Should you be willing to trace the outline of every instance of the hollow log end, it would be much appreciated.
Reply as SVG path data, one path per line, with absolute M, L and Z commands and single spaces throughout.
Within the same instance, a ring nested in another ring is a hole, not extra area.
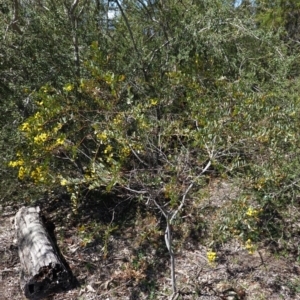
M 38 273 L 28 280 L 23 287 L 24 292 L 26 297 L 30 299 L 40 299 L 40 297 L 47 295 L 50 293 L 56 292 L 60 290 L 65 290 L 71 287 L 72 281 L 72 277 L 69 273 L 62 265 L 58 264 L 51 264 L 51 263 L 47 266 L 41 267 Z

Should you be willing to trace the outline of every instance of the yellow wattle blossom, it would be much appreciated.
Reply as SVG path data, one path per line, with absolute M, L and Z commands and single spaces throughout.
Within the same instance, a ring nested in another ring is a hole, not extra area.
M 55 143 L 55 145 L 64 145 L 65 141 L 65 139 L 63 138 L 58 138 Z
M 255 186 L 257 186 L 255 187 L 259 190 L 263 189 L 266 184 L 267 180 L 265 177 L 260 177 L 262 178 L 259 178 Z
M 70 83 L 66 84 L 63 88 L 63 90 L 67 91 L 68 92 L 72 91 L 74 88 L 74 86 Z
M 20 166 L 24 165 L 24 160 L 22 159 L 20 159 L 16 161 L 10 161 L 8 165 L 8 166 L 13 167 Z
M 23 180 L 26 174 L 26 170 L 22 165 L 19 169 L 18 176 L 18 178 L 22 180 L 22 178 Z
M 256 217 L 259 213 L 260 211 L 256 209 L 254 209 L 251 207 L 249 207 L 246 213 L 247 216 L 252 217 Z
M 53 131 L 55 132 L 53 133 L 57 133 L 62 127 L 62 124 L 61 123 L 57 123 L 57 125 L 58 126 L 54 127 Z
M 113 157 L 113 153 L 110 153 L 106 158 L 106 162 L 109 162 L 107 163 L 111 162 Z
M 49 87 L 48 86 L 45 86 L 41 87 L 41 90 L 43 93 L 47 93 L 49 91 Z
M 215 252 L 211 250 L 210 249 L 207 253 L 207 257 L 209 264 L 212 264 L 216 261 L 217 257 L 217 256 L 216 252 Z
M 86 181 L 91 181 L 94 176 L 92 176 L 89 174 L 84 174 L 84 177 Z
M 131 151 L 132 150 L 128 147 L 124 147 L 123 149 L 122 147 L 121 153 L 123 157 L 126 157 L 130 155 Z
M 122 114 L 119 114 L 113 119 L 113 123 L 116 125 L 118 125 L 122 123 L 123 118 Z
M 112 150 L 113 149 L 111 145 L 109 145 L 105 148 L 104 153 L 106 154 L 110 153 Z
M 158 104 L 158 100 L 156 99 L 151 99 L 151 103 L 150 101 L 151 106 L 156 106 Z
M 246 248 L 249 254 L 253 254 L 254 252 L 254 245 L 252 243 L 251 239 L 248 239 L 245 244 L 245 248 Z
M 63 186 L 65 186 L 69 183 L 68 182 L 65 178 L 62 178 L 60 183 L 62 187 Z
M 43 143 L 47 140 L 48 136 L 46 133 L 41 133 L 41 134 L 34 137 L 34 143 L 38 144 L 42 144 Z
M 41 116 L 40 112 L 36 112 L 34 116 L 34 119 L 38 119 L 42 117 Z
M 107 140 L 107 136 L 106 132 L 101 132 L 103 133 L 99 133 L 96 135 L 98 139 L 100 139 L 102 141 L 106 141 Z
M 30 129 L 29 123 L 28 122 L 24 122 L 26 123 L 21 124 L 20 129 L 22 131 L 29 131 Z
M 140 153 L 144 148 L 143 149 L 143 145 L 140 144 L 136 144 L 132 146 L 133 149 L 138 153 Z
M 42 169 L 42 167 L 37 167 L 36 169 L 32 171 L 30 175 L 32 179 L 33 179 L 35 183 L 42 182 L 45 180 L 44 173 Z

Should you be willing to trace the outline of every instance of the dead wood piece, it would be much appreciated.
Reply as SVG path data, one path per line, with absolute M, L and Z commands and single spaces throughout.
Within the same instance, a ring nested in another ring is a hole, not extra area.
M 55 244 L 46 228 L 41 215 L 40 214 L 40 208 L 38 207 L 22 207 L 15 216 L 15 225 L 18 247 L 18 251 L 21 264 L 21 274 L 20 278 L 21 288 L 24 292 L 26 297 L 32 299 L 37 299 L 62 288 L 67 289 L 71 286 L 72 276 L 64 264 L 59 254 Z

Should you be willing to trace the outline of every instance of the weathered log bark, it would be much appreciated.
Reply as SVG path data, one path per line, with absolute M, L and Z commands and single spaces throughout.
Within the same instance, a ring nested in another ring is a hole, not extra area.
M 32 299 L 40 298 L 52 292 L 58 291 L 62 288 L 67 290 L 70 286 L 72 281 L 72 276 L 63 262 L 55 243 L 48 232 L 41 215 L 40 214 L 40 207 L 22 207 L 15 216 L 15 226 L 18 245 L 18 251 L 21 263 L 21 275 L 20 273 L 21 288 L 24 292 L 26 297 Z

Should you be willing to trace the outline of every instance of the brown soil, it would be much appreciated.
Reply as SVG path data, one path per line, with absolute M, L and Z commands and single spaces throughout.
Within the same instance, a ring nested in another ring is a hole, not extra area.
M 217 299 L 255 300 L 262 299 L 274 300 L 285 299 L 300 299 L 300 265 L 295 256 L 289 253 L 277 255 L 268 247 L 259 247 L 252 255 L 247 252 L 239 241 L 233 240 L 220 246 L 217 253 L 218 259 L 215 265 L 209 265 L 206 256 L 207 248 L 201 245 L 199 236 L 189 236 L 177 244 L 176 259 L 176 273 L 178 293 L 172 297 L 171 288 L 169 256 L 164 244 L 162 219 L 157 216 L 142 212 L 137 207 L 133 209 L 135 218 L 122 222 L 128 225 L 119 229 L 115 228 L 109 233 L 99 226 L 99 237 L 94 231 L 92 238 L 82 224 L 93 221 L 96 217 L 94 213 L 101 204 L 93 202 L 94 207 L 81 208 L 91 213 L 80 216 L 80 222 L 68 221 L 68 213 L 71 208 L 64 204 L 65 199 L 53 199 L 45 204 L 39 203 L 55 224 L 58 244 L 80 286 L 71 290 L 47 296 L 49 300 L 84 300 L 101 299 L 105 300 L 122 299 Z M 2 211 L 0 222 L 0 300 L 9 299 L 25 299 L 19 287 L 19 271 L 20 267 L 17 249 L 14 243 L 14 231 L 13 218 L 19 207 L 15 206 L 6 206 Z M 206 201 L 200 205 L 212 205 L 217 208 L 236 196 L 237 191 L 232 189 L 227 183 L 213 184 Z M 117 218 L 118 214 L 132 214 L 127 208 L 133 204 L 127 201 L 110 215 L 111 208 L 103 209 L 99 218 L 108 225 L 112 225 L 112 220 Z

